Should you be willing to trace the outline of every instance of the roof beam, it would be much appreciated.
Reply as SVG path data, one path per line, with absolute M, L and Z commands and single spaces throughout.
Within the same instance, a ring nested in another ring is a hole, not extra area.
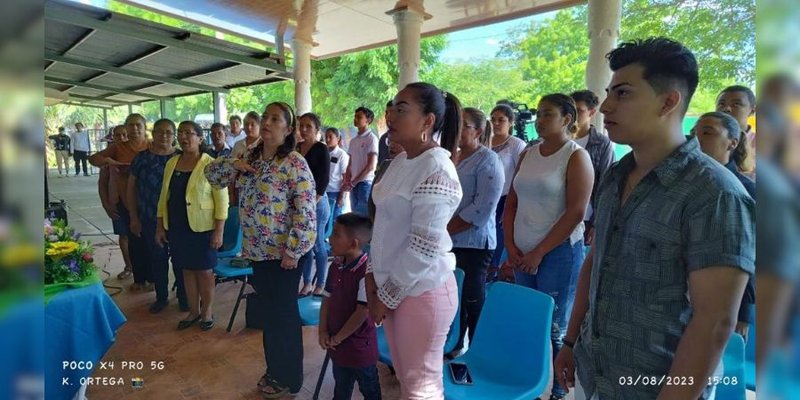
M 97 30 L 91 29 L 90 29 L 82 35 L 74 42 L 67 47 L 61 54 L 62 55 L 66 55 L 80 45 L 90 38 L 96 31 Z
M 92 61 L 61 56 L 53 53 L 45 53 L 44 59 L 80 66 L 87 68 L 141 78 L 163 83 L 167 83 L 211 92 L 216 91 L 227 93 L 227 89 L 182 80 L 174 78 L 155 75 L 124 68 L 121 68 L 111 64 L 102 62 Z
M 101 97 L 97 97 L 87 96 L 75 94 L 69 94 L 70 98 L 82 99 L 79 101 L 94 101 L 110 103 L 118 105 L 136 104 L 138 102 L 130 103 L 126 102 L 117 100 L 107 99 Z
M 85 102 L 79 102 L 65 101 L 67 102 L 62 102 L 58 104 L 63 104 L 76 106 L 83 107 L 89 107 L 94 108 L 105 109 L 110 110 L 114 108 L 113 106 L 104 106 L 100 105 L 88 104 Z
M 157 46 L 152 49 L 148 50 L 129 59 L 122 63 L 117 65 L 118 69 L 140 61 L 155 55 L 167 49 L 167 46 Z M 84 82 L 88 82 L 106 75 L 109 71 L 104 71 L 83 81 Z
M 122 24 L 115 19 L 119 14 L 112 13 L 112 18 L 106 21 L 95 19 L 71 8 L 63 7 L 55 8 L 45 6 L 45 18 L 86 28 L 106 31 L 150 43 L 192 51 L 228 61 L 251 65 L 272 70 L 285 71 L 285 67 L 271 60 L 265 60 L 246 55 L 238 54 L 192 42 L 142 29 L 138 30 L 132 29 L 130 25 Z
M 126 94 L 130 95 L 158 100 L 164 99 L 164 97 L 135 91 L 94 84 L 64 79 L 45 76 L 44 79 L 47 81 L 61 84 L 70 85 L 89 88 L 99 90 L 122 94 Z

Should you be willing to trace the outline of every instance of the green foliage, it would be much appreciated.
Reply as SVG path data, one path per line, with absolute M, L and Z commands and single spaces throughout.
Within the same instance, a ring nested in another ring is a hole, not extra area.
M 429 71 L 421 75 L 422 80 L 433 84 L 440 88 L 456 95 L 464 107 L 475 107 L 487 113 L 493 108 L 497 100 L 504 99 L 516 99 L 523 102 L 526 94 L 525 80 L 520 69 L 516 67 L 516 63 L 507 59 L 487 59 L 472 61 L 461 61 L 450 64 L 439 63 Z
M 352 125 L 353 111 L 360 106 L 365 106 L 376 112 L 376 122 L 381 117 L 387 101 L 391 100 L 397 91 L 397 51 L 396 44 L 380 48 L 363 51 L 325 60 L 312 61 L 311 93 L 314 113 L 319 114 L 324 126 L 347 127 Z M 285 82 L 232 89 L 225 100 L 229 115 L 236 114 L 242 115 L 251 110 L 261 113 L 267 104 L 274 101 L 283 101 L 294 105 L 294 82 Z M 420 75 L 424 76 L 437 67 L 439 54 L 446 48 L 446 40 L 444 36 L 422 39 Z
M 750 86 L 754 85 L 755 59 L 755 5 L 753 0 L 624 0 L 621 25 L 621 41 L 656 36 L 666 36 L 681 42 L 694 52 L 700 65 L 700 83 L 696 97 L 691 104 L 689 112 L 695 114 L 713 109 L 715 95 L 725 86 L 736 83 Z M 589 41 L 587 35 L 587 5 L 559 11 L 553 18 L 532 23 L 517 30 L 514 39 L 505 42 L 500 55 L 509 55 L 519 62 L 528 88 L 527 95 L 528 99 L 535 99 L 544 94 L 554 92 L 566 92 L 585 87 L 585 69 L 589 51 Z

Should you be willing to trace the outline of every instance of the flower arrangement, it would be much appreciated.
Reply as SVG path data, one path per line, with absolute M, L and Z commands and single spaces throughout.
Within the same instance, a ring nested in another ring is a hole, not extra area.
M 97 269 L 93 259 L 93 248 L 87 241 L 79 242 L 80 234 L 76 232 L 62 220 L 51 221 L 46 218 L 44 227 L 45 239 L 45 266 L 44 281 L 45 285 L 82 282 L 95 275 Z

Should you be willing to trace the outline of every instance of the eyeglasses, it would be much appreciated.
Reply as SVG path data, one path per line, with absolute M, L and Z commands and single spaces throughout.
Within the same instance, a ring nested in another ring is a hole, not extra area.
M 474 125 L 470 125 L 466 124 L 462 126 L 462 129 L 475 129 L 478 128 Z

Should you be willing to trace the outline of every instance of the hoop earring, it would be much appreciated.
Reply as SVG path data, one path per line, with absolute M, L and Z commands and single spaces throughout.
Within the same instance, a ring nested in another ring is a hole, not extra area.
M 421 136 L 421 141 L 422 143 L 426 143 L 427 141 L 427 136 L 425 132 L 423 132 Z

